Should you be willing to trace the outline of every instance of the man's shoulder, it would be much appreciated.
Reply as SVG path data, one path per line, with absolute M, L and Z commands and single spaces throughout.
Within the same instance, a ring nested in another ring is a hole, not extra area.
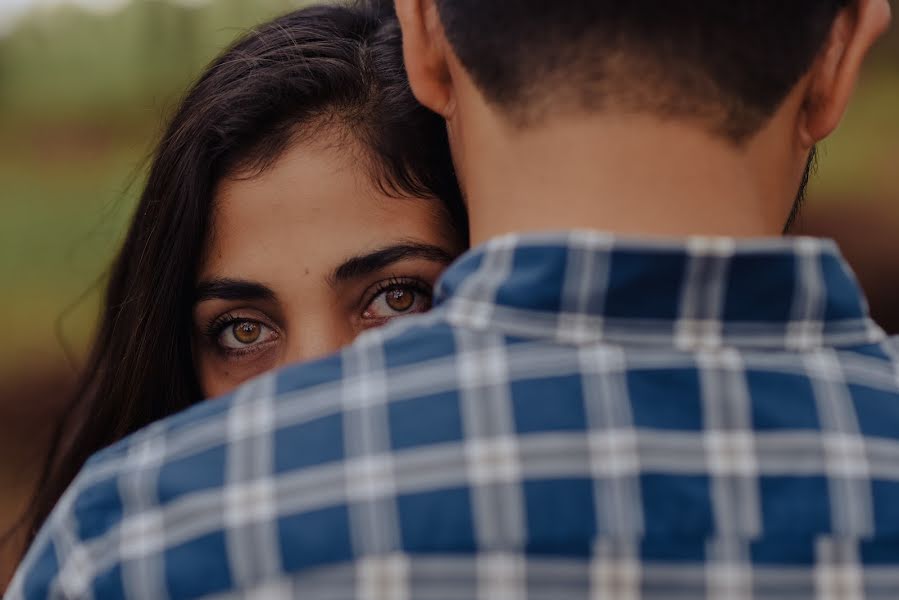
M 166 548 L 122 548 L 107 544 L 104 540 L 122 538 L 124 546 L 146 543 L 145 516 L 163 512 L 176 521 L 183 510 L 190 514 L 193 525 L 178 526 L 166 534 L 165 547 L 197 528 L 219 532 L 227 528 L 219 507 L 230 489 L 261 477 L 278 478 L 281 473 L 342 473 L 342 462 L 357 443 L 349 415 L 362 411 L 368 406 L 386 406 L 388 396 L 410 397 L 455 385 L 454 356 L 458 332 L 437 313 L 369 332 L 336 355 L 261 376 L 226 396 L 204 402 L 136 432 L 92 457 L 59 503 L 32 548 L 61 552 L 60 540 L 76 540 L 80 548 L 89 553 L 94 567 L 112 567 L 119 559 L 117 551 L 141 554 L 164 552 Z M 32 568 L 42 560 L 43 552 L 23 562 Z M 193 510 L 198 506 L 207 507 L 206 520 Z M 306 489 L 322 488 L 319 480 Z M 79 575 L 73 589 L 84 583 Z M 59 567 L 68 558 L 58 555 Z

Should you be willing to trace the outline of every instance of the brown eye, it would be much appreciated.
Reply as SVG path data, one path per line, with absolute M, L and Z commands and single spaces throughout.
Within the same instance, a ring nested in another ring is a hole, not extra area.
M 265 346 L 269 342 L 278 338 L 277 334 L 273 329 L 259 321 L 247 319 L 237 321 L 225 327 L 218 336 L 218 344 L 228 350 L 240 350 Z
M 411 283 L 394 285 L 377 294 L 370 302 L 363 314 L 363 318 L 381 322 L 404 315 L 425 312 L 431 308 L 432 292 L 421 285 Z
M 259 323 L 250 321 L 246 321 L 235 324 L 233 327 L 233 335 L 236 340 L 243 344 L 250 344 L 256 342 L 259 338 L 261 334 L 261 327 Z
M 385 299 L 387 305 L 393 310 L 400 312 L 406 312 L 415 304 L 415 293 L 411 290 L 400 288 L 387 291 Z

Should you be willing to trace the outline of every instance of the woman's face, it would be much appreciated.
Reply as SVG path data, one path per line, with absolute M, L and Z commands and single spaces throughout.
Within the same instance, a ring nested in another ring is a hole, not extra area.
M 440 202 L 432 199 L 396 199 L 378 190 L 357 154 L 341 146 L 299 144 L 289 149 L 276 163 L 258 176 L 239 174 L 222 182 L 216 193 L 214 220 L 198 279 L 194 319 L 195 366 L 206 398 L 226 393 L 255 375 L 291 363 L 328 355 L 353 340 L 361 332 L 401 316 L 429 310 L 434 282 L 452 259 L 462 250 Z

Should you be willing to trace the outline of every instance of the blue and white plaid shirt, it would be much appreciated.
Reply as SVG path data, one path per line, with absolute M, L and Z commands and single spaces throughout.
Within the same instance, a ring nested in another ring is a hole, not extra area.
M 569 234 L 502 237 L 463 256 L 442 278 L 436 310 L 365 335 L 338 356 L 260 378 L 226 399 L 209 402 L 136 434 L 93 458 L 61 501 L 37 539 L 10 588 L 8 598 L 280 598 L 376 600 L 810 599 L 899 599 L 899 360 L 882 331 L 872 323 L 853 276 L 832 243 L 808 239 L 753 241 L 693 239 L 678 243 L 628 241 L 597 233 Z

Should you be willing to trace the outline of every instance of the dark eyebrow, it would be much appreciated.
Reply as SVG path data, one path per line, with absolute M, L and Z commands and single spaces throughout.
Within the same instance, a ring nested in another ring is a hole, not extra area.
M 435 245 L 411 243 L 405 243 L 386 247 L 364 255 L 354 257 L 346 261 L 335 270 L 331 278 L 332 282 L 338 282 L 345 281 L 370 274 L 403 260 L 414 259 L 422 259 L 448 265 L 454 260 L 453 256 L 445 250 Z
M 222 279 L 214 279 L 198 283 L 195 293 L 195 303 L 213 299 L 230 300 L 262 300 L 271 301 L 275 299 L 276 295 L 270 288 L 258 283 L 244 280 Z

